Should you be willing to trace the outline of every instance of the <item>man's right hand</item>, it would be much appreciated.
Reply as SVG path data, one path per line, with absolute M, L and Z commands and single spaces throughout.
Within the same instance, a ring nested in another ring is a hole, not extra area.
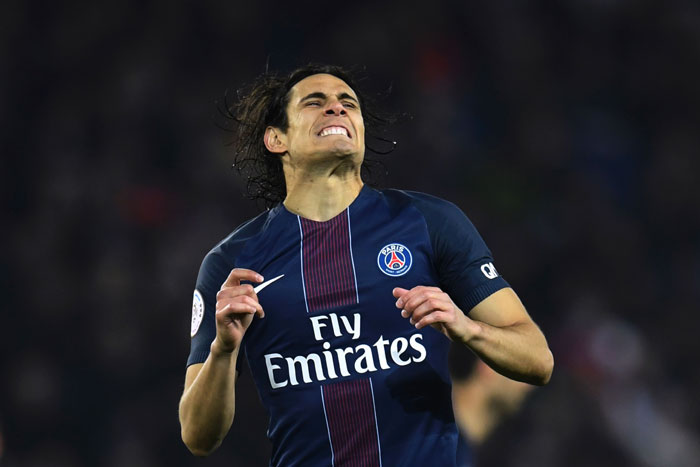
M 238 349 L 245 333 L 253 318 L 256 313 L 261 319 L 265 315 L 252 285 L 247 284 L 241 285 L 242 280 L 259 283 L 265 279 L 259 274 L 253 270 L 237 268 L 233 269 L 217 294 L 216 309 L 216 336 L 211 349 L 213 353 L 230 353 Z

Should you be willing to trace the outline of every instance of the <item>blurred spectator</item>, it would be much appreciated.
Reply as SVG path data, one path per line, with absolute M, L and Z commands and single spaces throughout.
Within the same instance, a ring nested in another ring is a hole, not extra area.
M 560 335 L 562 339 L 579 343 L 574 349 L 562 343 L 561 355 L 571 368 L 579 382 L 600 404 L 604 420 L 610 433 L 639 465 L 689 467 L 695 465 L 700 455 L 700 440 L 688 425 L 689 420 L 684 420 L 683 407 L 690 405 L 693 396 L 671 384 L 658 385 L 652 382 L 658 371 L 658 362 L 653 352 L 649 351 L 652 347 L 633 326 L 609 315 L 604 303 L 587 296 L 570 314 L 567 324 Z M 589 326 L 581 326 L 585 320 Z
M 466 376 L 456 376 L 458 372 L 452 371 L 453 391 L 453 401 L 456 421 L 462 433 L 469 443 L 475 447 L 482 444 L 501 421 L 518 410 L 533 386 L 506 378 L 493 370 L 481 360 L 477 358 L 468 359 L 462 356 L 456 364 L 467 365 L 471 367 Z
M 501 375 L 493 370 L 464 346 L 453 345 L 450 350 L 450 371 L 453 385 L 452 392 L 455 420 L 463 438 L 458 449 L 458 466 L 463 467 L 478 466 L 476 451 L 502 422 L 520 409 L 526 397 L 535 387 L 528 384 L 512 380 Z

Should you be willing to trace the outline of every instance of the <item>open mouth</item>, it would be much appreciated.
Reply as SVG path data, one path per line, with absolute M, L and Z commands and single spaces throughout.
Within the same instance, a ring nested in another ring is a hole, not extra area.
M 318 134 L 318 135 L 322 137 L 332 135 L 343 135 L 349 138 L 351 138 L 347 129 L 341 126 L 331 126 L 323 128 Z

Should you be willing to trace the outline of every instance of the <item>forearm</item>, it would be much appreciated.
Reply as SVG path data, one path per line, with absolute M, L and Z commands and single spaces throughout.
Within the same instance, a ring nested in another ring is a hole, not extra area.
M 218 351 L 212 344 L 212 351 L 193 381 L 189 384 L 180 401 L 179 412 L 182 439 L 193 454 L 202 456 L 207 455 L 217 448 L 230 428 L 234 417 L 235 409 L 235 387 L 237 350 L 231 353 Z
M 544 385 L 549 381 L 553 368 L 553 355 L 549 349 L 545 337 L 533 322 L 519 323 L 502 327 L 497 327 L 478 321 L 473 321 L 473 332 L 463 343 L 472 349 L 481 359 L 498 372 L 512 379 L 536 385 Z

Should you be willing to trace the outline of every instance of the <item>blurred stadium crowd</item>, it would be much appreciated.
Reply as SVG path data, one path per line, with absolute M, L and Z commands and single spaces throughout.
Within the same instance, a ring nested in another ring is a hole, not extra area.
M 392 129 L 399 148 L 381 159 L 389 173 L 377 176 L 378 185 L 429 192 L 457 203 L 471 218 L 493 251 L 499 271 L 511 283 L 546 334 L 555 355 L 555 374 L 549 386 L 535 391 L 521 412 L 478 449 L 479 466 L 692 466 L 700 456 L 700 350 L 698 305 L 700 294 L 700 4 L 693 1 L 604 0 L 380 3 L 362 2 L 342 6 L 312 3 L 118 1 L 37 3 L 9 0 L 0 5 L 0 175 L 3 211 L 0 389 L 0 466 L 112 466 L 267 465 L 266 419 L 249 376 L 242 377 L 236 422 L 222 448 L 206 461 L 194 460 L 180 441 L 176 410 L 188 355 L 191 294 L 200 262 L 210 247 L 261 208 L 241 196 L 245 184 L 231 168 L 226 134 L 215 127 L 215 100 L 270 67 L 283 70 L 310 61 L 365 65 L 371 91 L 392 91 L 381 103 L 388 109 L 413 115 Z

